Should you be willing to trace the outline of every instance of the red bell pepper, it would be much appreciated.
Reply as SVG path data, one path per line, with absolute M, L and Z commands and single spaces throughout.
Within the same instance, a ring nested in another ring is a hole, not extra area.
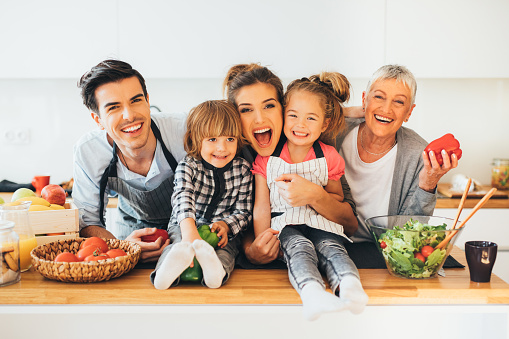
M 425 149 L 426 154 L 429 154 L 430 150 L 434 152 L 439 165 L 443 165 L 443 160 L 441 152 L 444 149 L 450 157 L 453 153 L 456 154 L 458 161 L 462 155 L 462 151 L 460 148 L 460 144 L 458 140 L 451 134 L 449 133 L 431 142 Z

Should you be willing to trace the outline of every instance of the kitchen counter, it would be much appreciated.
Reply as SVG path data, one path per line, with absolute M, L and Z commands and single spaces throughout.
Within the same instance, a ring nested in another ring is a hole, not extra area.
M 64 283 L 46 279 L 32 269 L 23 273 L 20 283 L 0 288 L 0 328 L 3 336 L 25 338 L 45 337 L 58 338 L 88 338 L 92 335 L 100 337 L 146 338 L 168 333 L 173 337 L 186 338 L 293 338 L 311 338 L 317 335 L 337 337 L 339 331 L 345 337 L 373 337 L 390 322 L 396 321 L 399 332 L 390 334 L 391 338 L 403 338 L 416 329 L 416 318 L 426 328 L 441 334 L 440 338 L 471 338 L 472 333 L 495 333 L 494 339 L 504 337 L 509 327 L 509 285 L 493 274 L 490 283 L 470 283 L 468 268 L 445 269 L 446 276 L 425 280 L 410 280 L 390 276 L 386 269 L 359 269 L 364 288 L 369 297 L 368 307 L 359 315 L 346 312 L 324 314 L 315 322 L 303 320 L 301 299 L 289 282 L 286 269 L 250 270 L 236 269 L 227 284 L 218 289 L 211 289 L 195 284 L 182 284 L 164 291 L 156 290 L 149 281 L 150 269 L 135 269 L 123 276 L 106 282 L 94 283 Z M 455 247 L 452 254 L 460 263 L 465 264 L 464 252 Z M 423 337 L 416 333 L 413 338 L 429 338 L 429 333 Z
M 301 304 L 300 298 L 290 284 L 286 269 L 264 270 L 252 270 L 236 269 L 226 285 L 216 290 L 210 289 L 194 284 L 185 284 L 163 291 L 156 290 L 149 281 L 150 269 L 135 269 L 123 276 L 106 282 L 96 283 L 66 283 L 49 280 L 32 269 L 22 274 L 21 282 L 10 286 L 0 288 L 0 304 L 9 304 L 147 304 L 251 304 L 292 305 Z M 403 279 L 391 276 L 386 269 L 359 269 L 364 288 L 369 297 L 369 305 L 454 304 L 509 304 L 509 285 L 495 275 L 489 283 L 481 284 L 470 282 L 468 268 L 446 269 L 446 276 L 432 279 L 416 280 Z M 464 252 L 454 247 L 452 256 L 466 266 Z

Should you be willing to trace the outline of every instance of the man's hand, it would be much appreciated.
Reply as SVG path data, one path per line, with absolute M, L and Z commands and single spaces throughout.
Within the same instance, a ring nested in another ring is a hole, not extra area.
M 216 232 L 220 240 L 218 244 L 219 248 L 223 248 L 227 245 L 228 241 L 228 234 L 232 232 L 231 231 L 228 225 L 223 221 L 218 221 L 210 225 L 211 232 Z
M 158 260 L 158 259 L 165 247 L 169 245 L 170 241 L 168 238 L 165 242 L 162 241 L 162 237 L 160 237 L 154 242 L 143 242 L 141 239 L 142 236 L 154 234 L 157 228 L 146 228 L 133 231 L 125 240 L 133 242 L 141 246 L 141 262 L 149 262 Z
M 311 205 L 315 203 L 317 199 L 317 194 L 320 188 L 323 192 L 323 188 L 296 174 L 284 174 L 275 179 L 279 194 L 280 194 L 287 203 L 294 207 L 304 206 L 308 204 Z
M 443 164 L 440 166 L 433 151 L 429 151 L 429 156 L 423 151 L 422 155 L 424 166 L 419 175 L 419 187 L 424 190 L 431 193 L 434 191 L 441 177 L 447 173 L 450 170 L 458 166 L 458 158 L 454 153 L 449 157 L 448 153 L 443 149 L 441 153 L 443 160 Z
M 277 237 L 278 231 L 269 228 L 259 234 L 248 247 L 245 248 L 245 254 L 247 258 L 251 263 L 259 265 L 269 263 L 277 259 L 280 254 L 280 242 Z

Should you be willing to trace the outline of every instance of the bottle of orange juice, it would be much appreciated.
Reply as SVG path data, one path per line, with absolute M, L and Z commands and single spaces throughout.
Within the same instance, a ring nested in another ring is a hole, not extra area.
M 27 202 L 23 202 L 13 205 L 0 205 L 0 220 L 9 220 L 14 222 L 14 232 L 18 233 L 19 241 L 19 259 L 21 272 L 27 271 L 31 266 L 31 258 L 30 254 L 31 250 L 37 246 L 37 241 L 33 232 L 30 226 L 28 210 L 32 202 L 28 201 Z

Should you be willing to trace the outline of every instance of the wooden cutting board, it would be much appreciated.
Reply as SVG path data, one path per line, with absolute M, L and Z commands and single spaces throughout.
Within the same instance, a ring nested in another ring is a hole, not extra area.
M 456 198 L 460 199 L 463 195 L 463 191 L 455 191 L 451 190 L 451 184 L 447 183 L 439 183 L 437 188 L 438 192 L 449 198 Z M 493 187 L 489 186 L 481 186 L 480 189 L 473 191 L 468 193 L 467 198 L 471 198 L 480 199 Z M 492 199 L 509 199 L 509 191 L 503 190 L 497 190 L 491 198 Z

